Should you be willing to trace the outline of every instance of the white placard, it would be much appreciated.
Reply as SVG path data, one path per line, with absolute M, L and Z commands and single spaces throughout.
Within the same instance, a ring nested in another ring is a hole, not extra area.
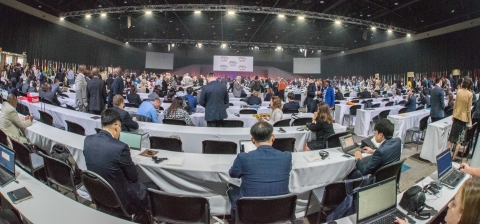
M 2 156 L 5 160 L 10 161 L 10 156 L 6 153 L 2 151 Z
M 244 72 L 253 72 L 253 57 L 241 56 L 221 56 L 215 55 L 214 57 L 213 70 L 216 71 L 225 71 Z

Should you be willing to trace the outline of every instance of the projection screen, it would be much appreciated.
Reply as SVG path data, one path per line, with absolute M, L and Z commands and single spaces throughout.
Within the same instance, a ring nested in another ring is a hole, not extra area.
M 225 71 L 244 72 L 253 72 L 253 57 L 239 56 L 219 56 L 215 55 L 214 57 L 213 70 L 216 71 Z
M 320 74 L 321 72 L 321 58 L 294 58 L 293 61 L 293 73 L 296 74 Z
M 173 69 L 174 59 L 174 54 L 168 53 L 148 52 L 146 52 L 146 59 L 145 68 L 150 69 L 160 69 L 171 70 Z

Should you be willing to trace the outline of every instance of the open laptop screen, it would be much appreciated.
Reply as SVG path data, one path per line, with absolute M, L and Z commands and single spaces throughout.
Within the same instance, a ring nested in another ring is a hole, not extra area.
M 15 170 L 15 161 L 14 152 L 12 151 L 2 144 L 0 144 L 1 157 L 0 158 L 0 165 L 4 167 L 7 170 L 14 174 Z
M 248 152 L 256 150 L 257 147 L 255 146 L 251 140 L 242 140 L 239 142 L 240 146 L 240 152 L 243 152 L 248 153 Z
M 446 174 L 452 167 L 452 162 L 450 151 L 449 149 L 448 149 L 441 153 L 442 154 L 437 155 L 437 162 L 438 176 L 439 178 Z
M 396 182 L 396 178 L 391 178 L 387 180 L 379 183 L 379 184 L 372 187 L 368 187 L 358 192 L 358 212 L 357 216 L 359 222 L 360 221 L 377 214 L 396 206 L 396 199 L 397 193 Z
M 132 149 L 140 150 L 141 149 L 141 145 L 142 135 L 131 133 L 125 132 L 121 132 L 120 135 L 119 140 L 123 142 L 129 146 Z
M 353 146 L 354 144 L 353 136 L 350 135 L 344 138 L 344 144 L 343 148 L 347 148 Z

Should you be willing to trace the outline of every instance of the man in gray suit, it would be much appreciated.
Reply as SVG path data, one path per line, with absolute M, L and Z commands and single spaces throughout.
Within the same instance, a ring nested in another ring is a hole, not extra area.
M 243 88 L 244 87 L 240 84 L 241 80 L 241 76 L 237 76 L 233 86 L 233 93 L 234 97 L 239 98 L 241 97 L 241 91 Z
M 444 113 L 445 103 L 444 98 L 445 96 L 444 91 L 441 86 L 442 86 L 442 79 L 440 78 L 436 78 L 435 82 L 436 84 L 430 94 L 430 106 L 431 104 L 430 114 L 432 122 L 434 122 L 443 119 L 445 115 Z
M 84 65 L 80 65 L 79 67 L 77 76 L 75 80 L 76 101 L 76 104 L 81 112 L 87 112 L 88 110 L 88 101 L 86 91 L 86 81 L 84 73 L 86 72 L 86 66 Z

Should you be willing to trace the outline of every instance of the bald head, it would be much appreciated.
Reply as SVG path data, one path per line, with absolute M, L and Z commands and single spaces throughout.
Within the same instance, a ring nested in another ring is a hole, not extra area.
M 96 68 L 96 67 L 92 69 L 91 72 L 91 76 L 94 77 L 100 77 L 100 74 L 98 68 Z
M 17 104 L 17 99 L 15 95 L 13 94 L 9 94 L 7 97 L 7 102 L 12 106 L 15 108 L 16 108 Z
M 114 77 L 118 77 L 116 76 L 121 75 L 121 70 L 123 70 L 119 67 L 116 67 L 113 72 Z
M 78 73 L 82 73 L 83 74 L 85 72 L 86 68 L 86 66 L 84 65 L 80 65 L 79 64 Z

